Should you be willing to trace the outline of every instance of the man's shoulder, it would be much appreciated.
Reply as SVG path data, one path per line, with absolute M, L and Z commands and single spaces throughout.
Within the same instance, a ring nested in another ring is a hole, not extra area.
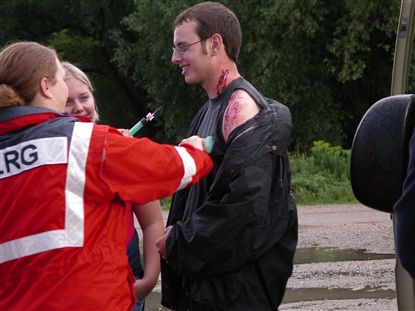
M 245 108 L 249 108 L 256 107 L 258 106 L 257 102 L 252 96 L 252 95 L 245 90 L 243 89 L 235 89 L 232 94 L 229 100 L 229 104 L 233 104 L 237 103 L 240 107 Z
M 255 102 L 259 107 L 263 107 L 266 105 L 264 101 L 264 95 L 254 86 L 247 80 L 241 77 L 236 80 L 232 82 L 229 86 L 231 93 L 230 99 L 236 96 L 243 99 L 248 103 L 253 105 Z

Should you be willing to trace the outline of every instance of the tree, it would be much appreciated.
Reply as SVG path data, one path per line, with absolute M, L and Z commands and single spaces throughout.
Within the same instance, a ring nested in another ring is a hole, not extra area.
M 185 136 L 191 119 L 203 101 L 208 99 L 200 88 L 189 86 L 184 83 L 177 67 L 171 64 L 172 44 L 173 38 L 172 23 L 177 13 L 190 5 L 190 1 L 156 1 L 136 0 L 134 10 L 123 22 L 127 29 L 133 35 L 126 37 L 119 33 L 116 39 L 119 45 L 114 59 L 124 74 L 130 77 L 136 84 L 146 89 L 152 101 L 150 105 L 154 109 L 158 106 L 162 107 L 161 118 L 165 123 L 164 133 L 169 141 L 176 142 Z M 136 60 L 133 64 L 130 59 Z
M 394 0 L 387 3 L 370 0 L 359 1 L 291 0 L 278 1 L 268 0 L 257 1 L 243 0 L 239 1 L 222 1 L 239 16 L 243 32 L 243 43 L 239 64 L 242 75 L 255 84 L 266 96 L 274 98 L 289 106 L 293 114 L 294 136 L 292 148 L 304 151 L 309 150 L 314 140 L 324 140 L 334 145 L 350 146 L 355 128 L 363 114 L 372 103 L 387 94 L 390 83 L 391 65 L 399 5 L 399 0 Z M 179 12 L 197 2 L 172 0 L 168 2 L 137 0 L 134 12 L 124 21 L 127 29 L 137 36 L 133 42 L 119 37 L 116 41 L 120 43 L 115 60 L 126 73 L 145 87 L 156 105 L 161 105 L 166 123 L 166 130 L 169 137 L 182 135 L 196 109 L 206 98 L 200 88 L 186 86 L 174 66 L 170 64 L 172 35 L 171 23 Z M 138 59 L 135 64 L 131 64 L 130 58 Z
M 0 3 L 0 9 L 4 15 L 0 22 L 1 29 L 0 40 L 2 45 L 10 41 L 25 40 L 37 41 L 55 48 L 61 59 L 69 61 L 83 69 L 90 77 L 96 89 L 96 97 L 103 122 L 118 127 L 127 128 L 131 126 L 148 111 L 147 105 L 148 100 L 146 90 L 137 86 L 132 80 L 124 76 L 112 60 L 114 55 L 115 43 L 112 38 L 113 33 L 123 31 L 120 22 L 132 9 L 132 1 L 115 2 L 110 0 L 92 1 L 70 0 L 61 1 L 47 0 L 41 1 L 21 0 Z
M 400 0 L 384 1 L 363 0 L 355 2 L 344 0 L 342 6 L 344 14 L 339 20 L 333 33 L 333 37 L 329 49 L 332 56 L 328 62 L 330 72 L 332 76 L 339 84 L 338 98 L 342 103 L 343 110 L 351 115 L 351 121 L 343 127 L 348 139 L 348 146 L 350 146 L 355 130 L 363 115 L 371 105 L 380 99 L 390 95 L 394 48 L 400 8 Z
M 222 0 L 239 17 L 243 33 L 243 43 L 239 61 L 239 70 L 244 77 L 249 80 L 266 96 L 279 100 L 290 108 L 293 116 L 293 142 L 291 148 L 300 151 L 309 151 L 314 141 L 323 140 L 331 144 L 349 148 L 357 125 L 366 110 L 379 99 L 389 95 L 395 38 L 399 13 L 400 0 L 383 1 L 371 0 L 350 1 L 302 0 Z M 128 128 L 149 111 L 161 106 L 162 110 L 155 121 L 141 133 L 161 141 L 176 143 L 185 135 L 192 117 L 207 97 L 201 87 L 189 86 L 182 79 L 178 67 L 171 64 L 172 43 L 173 35 L 172 22 L 177 14 L 197 1 L 172 0 L 168 1 L 129 0 L 119 1 L 43 0 L 17 0 L 0 3 L 0 9 L 2 13 L 0 39 L 1 44 L 17 39 L 38 41 L 55 46 L 61 57 L 78 65 L 92 76 L 103 120 L 114 126 Z

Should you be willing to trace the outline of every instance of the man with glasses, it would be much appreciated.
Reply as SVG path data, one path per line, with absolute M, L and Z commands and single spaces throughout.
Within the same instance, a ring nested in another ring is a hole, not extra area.
M 214 140 L 212 155 L 215 165 L 214 172 L 189 189 L 176 194 L 173 200 L 165 233 L 156 243 L 162 258 L 162 305 L 174 310 L 276 310 L 282 301 L 287 281 L 292 272 L 294 253 L 297 241 L 297 222 L 295 204 L 289 205 L 290 179 L 287 152 L 291 130 L 291 119 L 288 109 L 279 103 L 278 113 L 271 108 L 267 100 L 247 81 L 238 73 L 237 62 L 242 39 L 240 24 L 235 14 L 223 5 L 215 2 L 203 2 L 189 8 L 176 17 L 174 24 L 174 44 L 171 61 L 181 68 L 185 82 L 189 84 L 200 84 L 208 95 L 209 99 L 194 118 L 188 133 L 204 137 L 212 136 Z

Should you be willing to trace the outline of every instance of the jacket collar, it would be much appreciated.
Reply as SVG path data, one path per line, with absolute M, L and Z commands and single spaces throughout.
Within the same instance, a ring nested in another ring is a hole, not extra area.
M 19 131 L 26 127 L 36 125 L 47 121 L 54 118 L 61 117 L 68 117 L 69 115 L 65 113 L 60 113 L 56 111 L 50 109 L 38 107 L 30 106 L 17 106 L 13 107 L 9 107 L 0 109 L 0 135 L 10 132 L 15 131 Z M 76 116 L 82 121 L 89 121 L 86 117 Z

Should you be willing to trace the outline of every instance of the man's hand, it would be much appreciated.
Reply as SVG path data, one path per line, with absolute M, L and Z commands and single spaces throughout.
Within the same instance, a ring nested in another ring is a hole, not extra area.
M 164 233 L 156 242 L 156 244 L 159 253 L 164 260 L 166 260 L 167 256 L 166 241 L 167 238 L 173 226 L 169 226 L 165 228 Z

